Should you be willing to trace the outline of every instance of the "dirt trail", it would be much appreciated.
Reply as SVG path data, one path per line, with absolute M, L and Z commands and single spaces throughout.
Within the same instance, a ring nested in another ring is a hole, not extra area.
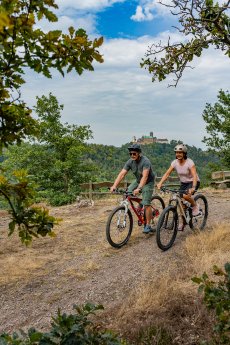
M 20 328 L 27 329 L 32 326 L 43 330 L 49 325 L 51 315 L 55 315 L 58 308 L 66 312 L 72 312 L 72 304 L 80 304 L 90 301 L 97 303 L 102 303 L 107 310 L 120 306 L 134 288 L 147 279 L 151 270 L 153 276 L 159 276 L 172 260 L 179 260 L 183 239 L 191 233 L 190 229 L 178 234 L 174 247 L 163 253 L 157 247 L 154 235 L 143 235 L 140 228 L 136 226 L 128 245 L 119 250 L 110 247 L 105 238 L 105 225 L 109 213 L 116 204 L 116 200 L 98 200 L 93 207 L 78 208 L 76 204 L 51 209 L 52 214 L 63 219 L 61 225 L 56 229 L 57 237 L 34 240 L 33 244 L 28 249 L 21 245 L 16 235 L 9 239 L 6 234 L 7 214 L 1 210 L 0 237 L 0 303 L 1 307 L 0 320 L 0 332 L 11 332 Z M 230 221 L 230 190 L 224 191 L 205 191 L 209 204 L 209 210 L 208 229 L 218 223 Z

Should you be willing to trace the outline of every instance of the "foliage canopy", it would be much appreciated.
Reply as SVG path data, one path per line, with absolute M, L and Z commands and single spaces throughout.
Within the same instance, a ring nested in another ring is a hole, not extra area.
M 206 130 L 209 136 L 204 138 L 203 142 L 205 142 L 212 151 L 217 152 L 224 164 L 228 167 L 230 167 L 230 95 L 229 91 L 224 92 L 223 90 L 220 90 L 218 96 L 218 100 L 213 106 L 207 103 L 205 109 L 203 113 L 203 117 L 206 123 Z
M 75 201 L 79 190 L 79 184 L 90 179 L 89 174 L 92 172 L 93 166 L 83 155 L 91 149 L 86 145 L 85 141 L 92 137 L 92 133 L 88 126 L 79 126 L 61 122 L 61 113 L 63 106 L 59 104 L 55 96 L 50 93 L 48 98 L 47 96 L 37 97 L 37 103 L 35 107 L 35 111 L 38 117 L 38 137 L 37 141 L 25 142 L 19 146 L 15 145 L 10 147 L 5 153 L 5 159 L 2 165 L 7 171 L 18 169 L 26 168 L 33 181 L 39 185 L 39 198 L 44 198 L 49 201 L 52 205 L 61 205 Z
M 80 76 L 84 70 L 93 71 L 93 61 L 103 62 L 103 58 L 98 51 L 98 47 L 103 43 L 103 37 L 90 41 L 86 33 L 83 29 L 76 30 L 72 27 L 69 28 L 69 33 L 65 34 L 58 30 L 43 32 L 39 27 L 39 21 L 44 18 L 51 22 L 55 22 L 59 19 L 49 8 L 57 9 L 58 7 L 53 0 L 14 0 L 1 0 L 0 5 L 1 14 L 0 23 L 0 115 L 1 120 L 0 127 L 0 148 L 6 146 L 15 142 L 19 142 L 29 134 L 36 135 L 36 121 L 30 117 L 31 111 L 20 98 L 20 86 L 25 83 L 23 76 L 25 68 L 29 68 L 38 73 L 42 73 L 45 77 L 50 78 L 52 69 L 58 70 L 64 76 L 65 72 L 69 73 L 74 69 Z
M 52 11 L 58 8 L 54 0 L 0 0 L 0 155 L 4 148 L 15 143 L 19 144 L 29 136 L 35 136 L 39 134 L 37 121 L 31 117 L 31 111 L 21 97 L 21 87 L 25 82 L 23 76 L 27 67 L 37 73 L 42 73 L 46 78 L 51 78 L 53 70 L 57 70 L 63 75 L 74 70 L 80 76 L 85 70 L 94 71 L 93 62 L 103 62 L 103 58 L 97 49 L 103 44 L 103 37 L 91 41 L 83 29 L 76 30 L 72 27 L 68 28 L 68 33 L 63 33 L 59 30 L 44 32 L 39 27 L 39 21 L 44 18 L 50 22 L 57 22 L 58 18 Z M 9 225 L 11 234 L 17 227 L 23 242 L 29 243 L 33 236 L 50 234 L 55 221 L 46 210 L 42 211 L 38 208 L 31 207 L 33 200 L 32 196 L 33 192 L 30 178 L 16 171 L 10 176 L 0 168 L 0 194 L 7 202 L 13 219 Z M 23 183 L 15 180 L 15 176 L 23 176 Z M 20 193 L 18 187 L 20 182 Z
M 89 144 L 91 151 L 87 152 L 85 156 L 86 158 L 91 160 L 99 170 L 96 174 L 96 180 L 100 181 L 104 180 L 109 181 L 113 181 L 126 162 L 129 158 L 128 152 L 127 148 L 129 144 L 122 145 L 122 147 L 118 147 L 93 144 Z M 168 144 L 155 143 L 147 145 L 142 145 L 142 153 L 149 158 L 152 164 L 154 172 L 158 177 L 163 175 L 170 165 L 173 159 L 175 159 L 174 148 L 177 143 L 182 143 L 173 140 Z M 196 164 L 202 185 L 203 185 L 209 181 L 211 168 L 209 164 L 213 164 L 213 169 L 217 170 L 221 169 L 220 163 L 218 157 L 199 148 L 188 145 L 189 156 Z M 134 179 L 132 173 L 129 173 L 126 177 L 129 182 Z
M 149 47 L 141 63 L 141 67 L 146 68 L 152 76 L 152 82 L 157 80 L 162 81 L 169 75 L 174 75 L 175 79 L 171 85 L 176 87 L 186 68 L 191 67 L 190 64 L 195 57 L 200 57 L 203 51 L 211 46 L 224 52 L 230 58 L 230 18 L 228 14 L 230 4 L 229 0 L 219 3 L 212 0 L 198 0 L 194 1 L 188 0 L 173 0 L 169 3 L 162 0 L 161 4 L 171 9 L 171 13 L 178 17 L 179 23 L 178 31 L 185 37 L 186 41 L 173 43 L 169 37 L 166 43 L 159 42 Z

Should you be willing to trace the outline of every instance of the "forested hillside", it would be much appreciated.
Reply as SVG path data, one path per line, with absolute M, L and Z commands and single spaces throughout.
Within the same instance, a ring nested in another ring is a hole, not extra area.
M 120 147 L 109 146 L 94 144 L 89 144 L 90 151 L 87 153 L 86 158 L 96 165 L 97 172 L 96 176 L 92 176 L 92 179 L 100 181 L 105 180 L 112 181 L 123 166 L 126 161 L 129 157 L 127 148 L 129 144 L 125 144 Z M 143 154 L 147 156 L 151 161 L 154 171 L 157 176 L 161 176 L 170 165 L 171 161 L 175 158 L 174 152 L 174 148 L 178 141 L 171 141 L 170 144 L 165 144 L 155 143 L 147 145 L 143 145 L 142 148 Z M 188 155 L 196 164 L 198 172 L 203 184 L 207 184 L 212 171 L 220 168 L 220 163 L 218 158 L 212 154 L 199 148 L 192 146 L 188 146 Z M 128 174 L 127 180 L 132 179 L 132 174 Z
M 19 146 L 15 145 L 9 148 L 2 157 L 1 167 L 8 173 L 15 170 L 26 169 L 30 176 L 30 180 L 36 184 L 38 195 L 36 199 L 38 201 L 45 199 L 53 205 L 61 205 L 74 202 L 81 189 L 79 184 L 90 181 L 113 181 L 118 173 L 122 168 L 129 157 L 127 148 L 129 143 L 125 144 L 120 147 L 111 146 L 96 144 L 88 144 L 83 140 L 87 139 L 88 128 L 81 127 L 64 127 L 57 121 L 54 134 L 61 130 L 61 135 L 51 135 L 51 126 L 48 131 L 46 142 L 41 141 L 36 143 L 24 143 Z M 155 174 L 160 177 L 166 170 L 170 166 L 170 162 L 174 159 L 174 148 L 177 142 L 173 141 L 169 144 L 162 144 L 158 143 L 142 146 L 143 153 L 151 160 Z M 195 147 L 188 146 L 189 157 L 195 161 L 200 178 L 203 186 L 210 182 L 210 175 L 213 170 L 223 169 L 217 157 L 212 154 Z M 133 180 L 133 176 L 130 172 L 127 176 L 127 181 Z

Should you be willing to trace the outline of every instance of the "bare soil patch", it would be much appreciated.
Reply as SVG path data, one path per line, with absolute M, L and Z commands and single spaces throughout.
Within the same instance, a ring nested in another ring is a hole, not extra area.
M 51 315 L 55 315 L 58 308 L 66 312 L 72 312 L 72 304 L 82 304 L 88 301 L 103 304 L 110 316 L 107 320 L 110 324 L 114 323 L 112 310 L 118 309 L 127 299 L 132 291 L 149 279 L 149 274 L 160 277 L 171 262 L 180 260 L 180 254 L 185 238 L 191 235 L 191 231 L 188 227 L 183 233 L 179 233 L 174 246 L 168 251 L 163 253 L 157 247 L 154 235 L 144 235 L 141 228 L 136 225 L 130 240 L 126 246 L 118 250 L 110 247 L 105 238 L 105 226 L 109 213 L 117 204 L 116 198 L 96 200 L 94 206 L 79 208 L 77 204 L 54 208 L 50 208 L 52 215 L 64 219 L 56 229 L 56 238 L 49 238 L 35 239 L 31 246 L 27 248 L 21 244 L 17 235 L 7 238 L 7 227 L 8 217 L 6 212 L 0 210 L 0 303 L 1 307 L 0 320 L 0 332 L 11 332 L 20 328 L 27 329 L 32 326 L 45 331 L 50 323 Z M 230 222 L 230 190 L 220 191 L 207 190 L 203 192 L 208 197 L 209 207 L 209 214 L 207 231 L 211 230 L 217 224 Z

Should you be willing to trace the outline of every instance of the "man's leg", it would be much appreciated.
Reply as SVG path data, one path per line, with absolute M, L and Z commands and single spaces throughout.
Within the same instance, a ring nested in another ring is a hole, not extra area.
M 151 220 L 152 216 L 152 209 L 150 205 L 146 205 L 145 208 L 146 220 L 146 224 L 150 225 Z
M 152 209 L 150 205 L 151 205 L 152 193 L 153 195 L 154 182 L 151 182 L 149 183 L 143 187 L 142 194 L 142 202 L 145 208 L 146 224 L 143 231 L 144 233 L 148 233 L 153 231 L 153 230 L 150 225 L 152 217 Z

